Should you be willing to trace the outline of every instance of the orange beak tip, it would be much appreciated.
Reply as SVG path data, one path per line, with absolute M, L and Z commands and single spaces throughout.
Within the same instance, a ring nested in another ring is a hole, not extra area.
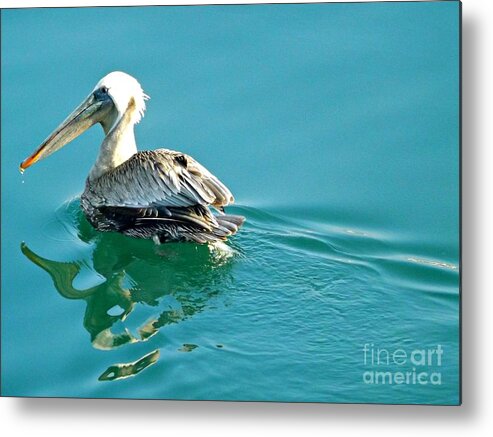
M 27 166 L 24 165 L 24 162 L 22 162 L 19 166 L 19 170 L 21 174 L 23 174 L 27 167 Z
M 38 160 L 38 154 L 31 156 L 23 161 L 19 166 L 19 170 L 22 175 L 27 168 L 28 168 Z

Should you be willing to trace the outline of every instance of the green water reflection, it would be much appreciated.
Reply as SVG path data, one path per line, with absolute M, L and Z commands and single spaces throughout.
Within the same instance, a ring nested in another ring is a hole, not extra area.
M 78 234 L 82 241 L 93 244 L 92 261 L 94 271 L 104 278 L 103 282 L 85 289 L 79 289 L 74 284 L 83 266 L 82 260 L 60 261 L 47 259 L 34 252 L 25 242 L 21 243 L 21 251 L 29 260 L 44 270 L 51 276 L 55 288 L 62 297 L 71 300 L 83 300 L 86 304 L 83 326 L 89 333 L 92 344 L 96 349 L 111 350 L 129 344 L 147 341 L 168 325 L 178 323 L 205 309 L 208 301 L 226 287 L 233 258 L 233 250 L 225 246 L 213 247 L 190 244 L 174 244 L 154 246 L 152 242 L 133 239 L 112 233 L 96 233 L 81 214 L 78 225 Z M 159 357 L 159 350 L 146 354 L 135 362 L 115 364 L 102 373 L 98 380 L 112 380 L 126 378 L 135 375 L 156 362 Z M 156 306 L 167 295 L 169 303 L 168 308 L 157 312 L 154 317 L 139 326 L 136 333 L 125 327 L 122 332 L 114 332 L 115 323 L 124 322 L 137 305 Z M 184 344 L 182 351 L 192 351 L 196 345 Z

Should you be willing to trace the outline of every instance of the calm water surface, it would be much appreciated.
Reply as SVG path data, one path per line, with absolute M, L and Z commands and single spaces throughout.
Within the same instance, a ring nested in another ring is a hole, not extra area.
M 432 3 L 381 4 L 16 10 L 2 11 L 2 394 L 14 396 L 56 396 L 457 404 L 458 400 L 459 279 L 458 132 L 458 2 Z M 191 154 L 223 180 L 235 194 L 238 203 L 228 211 L 248 218 L 240 233 L 228 243 L 229 250 L 185 244 L 154 246 L 152 242 L 95 232 L 81 214 L 78 199 L 102 138 L 101 128 L 94 128 L 65 148 L 20 176 L 17 166 L 88 93 L 103 74 L 119 69 L 136 76 L 151 97 L 146 116 L 136 130 L 141 149 L 168 147 Z M 390 352 L 436 349 L 440 345 L 442 356 L 422 366 L 412 362 L 372 364 L 370 352 L 380 348 Z M 370 384 L 366 379 L 371 371 L 440 373 L 441 383 Z

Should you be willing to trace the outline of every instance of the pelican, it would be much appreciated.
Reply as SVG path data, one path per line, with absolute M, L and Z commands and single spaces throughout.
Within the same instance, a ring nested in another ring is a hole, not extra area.
M 19 165 L 21 172 L 60 149 L 97 123 L 101 124 L 105 134 L 98 156 L 87 178 L 84 191 L 81 197 L 81 207 L 88 220 L 96 230 L 106 232 L 116 231 L 132 237 L 151 239 L 157 244 L 169 242 L 184 241 L 206 244 L 225 240 L 237 232 L 244 221 L 244 217 L 224 214 L 224 208 L 234 202 L 233 196 L 228 188 L 216 177 L 189 155 L 176 151 L 165 149 L 138 152 L 134 134 L 134 126 L 143 118 L 148 98 L 137 80 L 124 72 L 115 71 L 102 78 L 89 95 L 48 137 L 34 152 Z M 212 214 L 211 207 L 218 213 Z

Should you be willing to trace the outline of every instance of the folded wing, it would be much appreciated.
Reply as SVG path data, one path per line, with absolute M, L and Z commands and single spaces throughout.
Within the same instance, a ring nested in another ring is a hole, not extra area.
M 207 206 L 211 205 L 219 209 L 233 203 L 234 199 L 229 189 L 205 168 L 191 157 L 182 153 L 164 149 L 139 152 L 119 166 L 91 183 L 91 190 L 101 199 L 101 203 L 106 206 L 133 207 L 141 208 L 150 207 L 181 207 L 197 205 Z

